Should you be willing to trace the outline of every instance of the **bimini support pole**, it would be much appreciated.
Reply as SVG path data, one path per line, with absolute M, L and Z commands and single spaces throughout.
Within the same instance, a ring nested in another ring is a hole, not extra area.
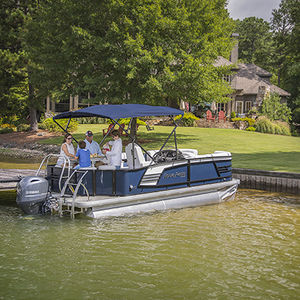
M 159 151 L 160 153 L 165 146 L 169 140 L 173 133 L 174 133 L 174 137 L 175 141 L 176 153 L 177 151 L 177 144 L 176 133 L 176 129 L 178 126 L 178 125 L 174 120 L 172 116 L 168 116 L 173 120 L 175 126 L 172 131 L 169 135 L 168 137 L 161 148 L 160 149 Z
M 53 117 L 53 120 L 62 130 L 68 134 L 70 134 L 67 130 L 69 126 L 71 119 L 71 117 L 70 117 L 67 124 L 66 128 L 63 128 Z M 78 145 L 78 142 L 73 136 L 73 138 Z
M 178 124 L 177 124 L 172 116 L 170 116 L 175 126 L 174 135 L 174 139 L 176 154 L 176 159 L 178 159 L 178 151 L 177 142 L 176 129 L 178 126 Z M 183 115 L 180 116 L 182 117 L 178 120 L 180 121 L 183 117 Z
M 100 147 L 101 146 L 103 142 L 110 133 L 111 132 L 113 131 L 116 124 L 120 124 L 117 122 L 121 119 L 118 119 L 118 121 L 116 121 L 112 119 L 110 120 L 114 123 L 113 124 L 112 128 L 110 128 L 102 139 L 100 143 Z

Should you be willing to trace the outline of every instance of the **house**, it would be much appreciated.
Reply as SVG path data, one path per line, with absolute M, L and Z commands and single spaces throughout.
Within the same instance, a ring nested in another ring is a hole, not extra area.
M 229 96 L 232 100 L 227 103 L 217 103 L 217 111 L 224 110 L 229 115 L 233 112 L 240 114 L 246 114 L 251 108 L 259 108 L 262 104 L 262 102 L 266 94 L 276 92 L 281 98 L 281 102 L 286 104 L 287 98 L 290 94 L 286 91 L 271 83 L 270 80 L 272 74 L 265 70 L 254 64 L 238 63 L 238 40 L 236 44 L 233 50 L 232 49 L 230 60 L 228 60 L 223 57 L 219 57 L 214 64 L 214 66 L 232 66 L 232 70 L 234 74 L 225 78 L 230 84 L 234 92 Z M 239 37 L 236 33 L 233 37 Z

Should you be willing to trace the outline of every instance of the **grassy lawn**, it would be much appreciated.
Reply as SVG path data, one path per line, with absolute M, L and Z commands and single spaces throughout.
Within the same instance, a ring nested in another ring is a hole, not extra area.
M 211 153 L 217 150 L 222 150 L 231 152 L 233 156 L 233 166 L 240 168 L 260 169 L 265 170 L 295 172 L 300 173 L 300 137 L 281 136 L 228 129 L 200 128 L 177 127 L 178 144 L 179 148 L 193 148 L 198 150 L 199 154 L 204 154 Z M 138 138 L 145 149 L 158 149 L 171 131 L 173 127 L 163 126 L 155 126 L 155 131 L 147 131 L 145 127 L 140 127 L 138 133 Z M 95 134 L 94 139 L 99 142 L 102 137 L 102 129 L 107 127 L 107 125 L 84 124 L 79 126 L 78 130 L 73 135 L 77 140 L 84 139 L 84 133 L 88 130 L 92 130 Z M 60 144 L 62 141 L 62 137 L 57 137 L 42 142 L 45 144 Z M 173 138 L 171 138 L 171 142 L 166 145 L 170 148 L 174 148 Z M 124 145 L 127 139 L 123 137 Z

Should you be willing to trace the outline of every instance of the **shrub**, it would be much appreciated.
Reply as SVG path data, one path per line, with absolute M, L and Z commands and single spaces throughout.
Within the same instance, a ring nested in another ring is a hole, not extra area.
M 14 131 L 13 129 L 9 127 L 4 127 L 6 128 L 0 128 L 0 134 L 10 133 Z
M 277 120 L 281 120 L 287 122 L 292 119 L 291 118 L 291 111 L 285 103 L 281 103 L 280 97 L 279 95 L 275 93 L 271 93 L 264 98 L 262 105 L 262 114 L 267 117 L 272 121 Z
M 251 118 L 246 117 L 244 118 L 232 118 L 231 121 L 235 123 L 235 127 L 236 127 L 243 130 L 243 129 L 247 129 L 249 127 L 253 127 L 254 123 L 255 125 L 255 120 Z
M 81 117 L 83 118 L 78 118 L 77 121 L 79 124 L 101 124 L 105 123 L 105 120 L 103 118 L 97 117 Z
M 38 128 L 43 130 L 47 130 L 47 128 L 46 124 L 41 122 L 42 123 L 38 123 Z
M 251 126 L 247 128 L 246 127 L 246 131 L 256 131 L 256 128 Z
M 62 130 L 53 120 L 52 118 L 48 118 L 42 121 L 42 127 L 51 132 L 61 132 Z M 77 121 L 72 119 L 70 122 L 68 129 L 69 132 L 72 132 L 76 130 L 78 126 L 78 122 Z M 68 122 L 68 119 L 61 119 L 59 120 L 55 120 L 64 128 L 65 128 Z
M 128 125 L 130 122 L 131 118 L 122 118 L 124 119 L 120 119 L 118 123 L 121 124 L 123 124 Z M 143 121 L 138 118 L 137 119 L 137 125 L 145 126 L 147 125 L 146 122 Z M 112 124 L 112 122 L 109 118 L 107 121 L 108 124 Z
M 194 113 L 188 112 L 186 114 L 185 112 L 180 122 L 180 126 L 181 125 L 185 127 L 193 127 L 196 120 L 198 120 L 200 119 L 193 114 Z M 182 117 L 180 116 L 176 116 L 174 119 L 175 121 L 180 119 Z
M 275 123 L 274 121 L 275 125 L 276 125 L 280 127 L 280 129 L 281 133 L 278 134 L 285 135 L 291 135 L 291 132 L 289 124 L 285 122 L 276 121 Z
M 255 124 L 255 120 L 251 118 L 246 117 L 244 118 L 233 118 L 230 120 L 234 122 L 239 121 L 244 121 L 248 123 L 248 126 L 253 126 Z
M 276 134 L 283 135 L 291 135 L 290 129 L 288 124 L 284 122 L 270 122 L 272 121 L 265 117 L 259 117 L 255 124 L 256 130 L 256 131 L 264 133 Z
M 233 112 L 231 112 L 230 118 L 231 120 L 235 118 L 236 118 L 236 114 L 233 110 Z
M 30 127 L 30 125 L 28 124 L 19 124 L 17 127 L 17 131 L 20 132 L 25 131 L 29 131 Z
M 0 128 L 4 129 L 5 128 L 9 128 L 13 130 L 13 132 L 16 128 L 15 125 L 6 123 L 4 123 L 0 125 Z

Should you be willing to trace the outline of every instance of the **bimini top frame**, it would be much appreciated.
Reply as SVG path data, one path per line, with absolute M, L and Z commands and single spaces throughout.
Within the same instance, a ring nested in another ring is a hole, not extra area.
M 176 116 L 181 115 L 181 119 L 185 113 L 181 110 L 164 106 L 154 106 L 139 104 L 125 104 L 115 105 L 96 105 L 88 107 L 75 111 L 64 112 L 53 117 L 53 121 L 68 134 L 68 127 L 72 118 L 89 117 L 96 117 L 107 118 L 111 120 L 114 126 L 109 130 L 100 143 L 101 144 L 110 133 L 117 124 L 120 126 L 119 121 L 122 118 L 133 118 L 151 116 L 168 116 L 172 119 L 174 124 L 174 128 L 170 134 L 161 148 L 160 151 L 162 150 L 172 135 L 174 133 L 175 147 L 177 152 L 176 129 L 178 125 L 175 121 L 173 117 Z M 141 148 L 148 156 L 152 158 L 148 153 L 136 140 L 136 136 L 131 136 L 128 131 L 128 129 L 122 128 L 128 135 L 131 138 L 132 142 L 138 144 Z M 66 128 L 64 128 L 55 120 L 62 119 L 66 119 L 69 118 Z M 74 140 L 78 143 L 76 139 Z

